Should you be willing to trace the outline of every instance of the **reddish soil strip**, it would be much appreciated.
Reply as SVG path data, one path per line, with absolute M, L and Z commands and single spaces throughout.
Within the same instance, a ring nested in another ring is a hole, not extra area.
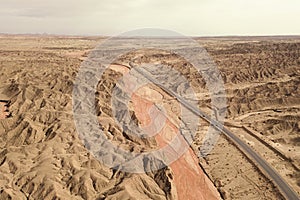
M 218 199 L 219 195 L 216 189 L 210 181 L 203 172 L 198 163 L 198 160 L 191 147 L 187 152 L 177 160 L 170 165 L 174 175 L 174 182 L 176 187 L 178 199 L 181 200 L 202 200 Z M 140 122 L 142 126 L 148 126 L 152 123 L 149 115 L 149 111 L 154 103 L 135 94 L 132 96 L 132 100 L 136 115 Z M 155 136 L 155 138 L 160 148 L 165 146 L 178 134 L 178 130 L 177 126 L 167 119 L 163 129 Z M 183 144 L 182 148 L 185 148 L 187 144 L 182 136 L 178 135 L 182 144 Z M 176 151 L 172 152 L 168 152 L 172 155 L 176 156 Z M 160 112 L 159 110 L 156 111 Z
M 156 125 L 158 123 L 154 123 L 155 118 L 162 119 L 162 115 L 166 115 L 163 113 L 154 106 L 154 102 L 160 101 L 155 94 L 150 94 L 154 92 L 150 90 L 146 98 L 138 95 L 139 91 L 147 89 L 148 88 L 140 88 L 132 94 L 132 102 L 136 117 L 137 117 L 140 122 L 141 127 L 145 129 L 149 136 L 155 136 L 159 148 L 167 146 L 169 142 L 178 135 L 180 147 L 179 151 L 188 148 L 186 152 L 169 166 L 173 172 L 174 177 L 173 177 L 177 193 L 178 200 L 209 200 L 220 199 L 220 196 L 217 190 L 211 182 L 203 172 L 198 163 L 198 159 L 191 148 L 187 144 L 182 135 L 179 134 L 178 125 L 173 124 L 169 119 L 165 118 L 164 119 L 165 124 L 157 129 L 157 127 L 149 128 Z M 129 69 L 124 66 L 118 65 L 111 65 L 110 68 L 116 71 L 120 72 L 124 75 L 128 73 Z M 177 156 L 177 152 L 173 148 L 168 148 L 168 156 Z M 157 134 L 148 131 L 150 130 L 154 131 L 158 129 Z M 153 95 L 154 99 L 150 99 Z

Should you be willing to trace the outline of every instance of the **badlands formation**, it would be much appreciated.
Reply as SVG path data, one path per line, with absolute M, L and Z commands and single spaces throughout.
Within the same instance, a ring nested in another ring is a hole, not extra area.
M 73 86 L 82 62 L 87 59 L 88 53 L 106 38 L 94 37 L 27 36 L 1 35 L 0 40 L 0 190 L 0 199 L 181 199 L 285 199 L 272 181 L 242 150 L 222 134 L 207 157 L 199 157 L 199 149 L 210 125 L 202 119 L 194 123 L 198 126 L 192 145 L 178 160 L 163 168 L 145 173 L 132 173 L 110 168 L 101 162 L 89 151 L 79 137 L 74 121 L 72 96 Z M 227 111 L 224 125 L 250 146 L 270 164 L 296 192 L 300 195 L 300 100 L 300 37 L 243 37 L 241 38 L 200 38 L 196 39 L 208 52 L 220 71 L 225 86 L 227 102 Z M 180 104 L 171 96 L 156 85 L 149 84 L 135 91 L 128 106 L 135 124 L 141 128 L 147 128 L 151 124 L 150 111 L 158 116 L 164 114 L 166 122 L 157 135 L 147 138 L 133 137 L 131 133 L 123 130 L 115 120 L 111 103 L 113 91 L 118 82 L 130 69 L 130 64 L 160 63 L 177 70 L 188 80 L 197 97 L 197 107 L 209 114 L 213 113 L 210 96 L 203 79 L 187 61 L 177 55 L 165 51 L 142 49 L 120 56 L 103 74 L 97 86 L 95 104 L 97 118 L 105 136 L 121 148 L 136 152 L 143 152 L 158 149 L 177 134 L 180 121 Z M 159 104 L 164 108 L 164 112 L 158 109 L 151 109 Z

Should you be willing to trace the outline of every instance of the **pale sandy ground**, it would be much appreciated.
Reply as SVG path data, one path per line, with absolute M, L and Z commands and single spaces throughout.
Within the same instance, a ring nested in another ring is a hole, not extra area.
M 300 92 L 299 88 L 300 78 L 300 71 L 299 38 L 275 38 L 272 40 L 263 40 L 259 39 L 253 42 L 238 41 L 227 41 L 223 46 L 218 43 L 210 43 L 211 52 L 226 80 L 225 85 L 229 103 L 227 120 L 229 128 L 249 144 L 273 166 L 286 180 L 297 193 L 300 194 L 300 180 L 299 161 L 300 157 L 299 136 L 300 131 L 299 126 Z M 213 50 L 217 45 L 220 50 Z M 227 187 L 227 191 L 231 188 Z
M 130 174 L 112 170 L 102 165 L 85 149 L 76 132 L 72 114 L 72 85 L 82 61 L 86 55 L 101 39 L 97 38 L 35 37 L 17 37 L 1 36 L 0 41 L 0 85 L 2 93 L 11 98 L 10 110 L 12 117 L 0 120 L 0 199 L 54 199 L 173 199 L 176 186 L 171 178 L 172 166 L 153 173 L 143 174 Z M 228 97 L 228 115 L 226 122 L 228 127 L 247 142 L 271 164 L 288 181 L 295 191 L 300 192 L 299 153 L 299 85 L 300 79 L 299 38 L 275 38 L 211 39 L 199 39 L 205 45 L 219 67 L 223 77 Z M 200 164 L 225 199 L 278 199 L 282 198 L 272 183 L 246 157 L 243 153 L 222 136 L 208 158 L 200 159 Z M 157 142 L 153 140 L 147 142 L 137 139 L 127 140 L 111 117 L 110 97 L 113 84 L 121 74 L 113 70 L 108 70 L 104 76 L 107 80 L 98 84 L 99 94 L 98 101 L 99 119 L 108 137 L 125 149 L 137 144 L 133 151 L 147 150 L 157 148 Z M 199 97 L 199 105 L 202 110 L 210 111 L 205 83 L 184 61 L 173 55 L 152 51 L 147 53 L 142 51 L 121 57 L 119 62 L 127 65 L 133 55 L 135 63 L 162 62 L 179 70 L 188 77 Z M 193 147 L 196 154 L 208 125 L 199 119 L 201 125 Z M 172 104 L 173 99 L 165 97 L 166 104 Z

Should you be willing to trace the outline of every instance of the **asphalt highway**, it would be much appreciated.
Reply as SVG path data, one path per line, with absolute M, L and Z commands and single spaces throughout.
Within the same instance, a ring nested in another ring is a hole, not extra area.
M 202 118 L 211 124 L 214 128 L 218 130 L 232 140 L 235 144 L 239 146 L 240 149 L 254 161 L 259 169 L 263 171 L 278 188 L 284 197 L 289 200 L 300 200 L 299 196 L 297 194 L 285 181 L 276 171 L 274 168 L 269 165 L 267 161 L 254 151 L 250 146 L 245 143 L 238 137 L 233 133 L 227 129 L 219 122 L 213 119 L 205 113 L 200 110 L 189 103 L 179 96 L 174 92 L 165 87 L 156 80 L 146 71 L 144 69 L 134 68 L 135 70 L 146 78 L 153 83 L 158 86 L 170 95 L 174 97 L 184 106 L 193 113 Z

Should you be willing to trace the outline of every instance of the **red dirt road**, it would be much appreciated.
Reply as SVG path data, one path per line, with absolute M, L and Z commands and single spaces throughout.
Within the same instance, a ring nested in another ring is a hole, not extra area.
M 168 119 L 167 114 L 157 109 L 153 104 L 158 103 L 164 98 L 156 92 L 144 86 L 134 91 L 131 98 L 136 117 L 138 118 L 140 125 L 149 136 L 150 137 L 154 136 L 159 148 L 167 146 L 169 142 L 177 136 L 179 139 L 182 149 L 178 151 L 188 148 L 186 152 L 169 166 L 173 172 L 173 178 L 177 193 L 178 200 L 211 200 L 220 199 L 219 193 L 212 183 L 204 173 L 198 163 L 198 159 L 194 152 L 188 145 L 182 135 L 179 134 L 178 125 Z M 110 69 L 120 72 L 124 75 L 128 73 L 129 69 L 121 65 L 111 65 Z M 170 148 L 168 148 L 168 155 L 173 156 L 177 156 L 177 152 Z
M 219 194 L 216 189 L 210 181 L 203 172 L 198 163 L 198 159 L 190 147 L 181 157 L 170 165 L 170 167 L 173 172 L 174 177 L 174 181 L 176 188 L 177 192 L 177 196 L 179 200 L 204 200 L 219 199 Z M 142 127 L 148 127 L 154 125 L 149 114 L 151 109 L 153 114 L 153 108 L 154 103 L 135 94 L 132 97 L 133 106 L 135 111 L 135 113 L 140 122 Z M 166 119 L 165 123 L 163 127 L 155 136 L 155 138 L 158 144 L 159 148 L 166 146 L 178 133 L 177 126 L 173 124 L 170 120 Z M 183 136 L 179 135 L 180 140 L 184 148 L 188 145 L 184 139 Z M 161 114 L 158 108 L 155 112 L 157 117 Z M 174 155 L 177 152 L 170 152 L 170 155 Z M 151 130 L 157 130 L 156 126 Z M 152 113 L 152 119 L 154 119 Z

